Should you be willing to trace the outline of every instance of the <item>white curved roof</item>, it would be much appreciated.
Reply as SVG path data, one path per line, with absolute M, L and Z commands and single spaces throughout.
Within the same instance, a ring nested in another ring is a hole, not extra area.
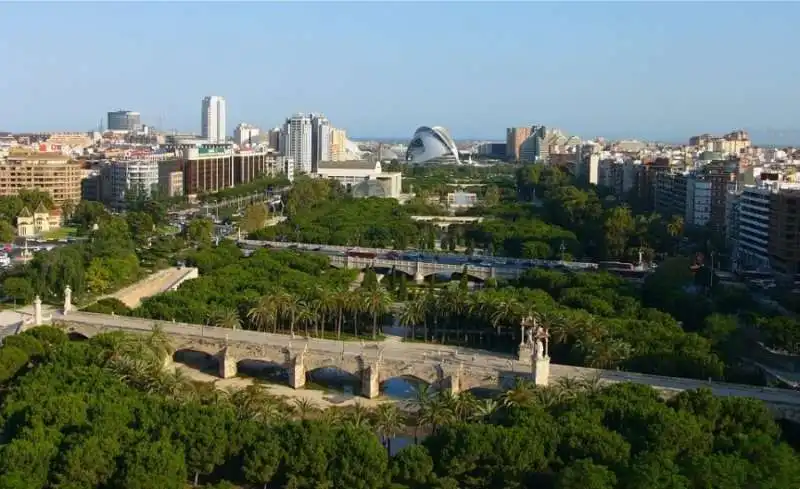
M 453 139 L 445 128 L 438 126 L 429 127 L 427 126 L 421 126 L 415 132 L 408 146 L 406 157 L 406 162 L 418 164 L 435 161 L 445 161 L 451 163 L 460 163 L 458 154 L 458 150 Z

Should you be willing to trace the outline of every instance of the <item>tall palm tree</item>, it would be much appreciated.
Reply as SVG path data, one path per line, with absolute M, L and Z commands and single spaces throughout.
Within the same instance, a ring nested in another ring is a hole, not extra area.
M 294 329 L 296 320 L 297 306 L 296 298 L 287 292 L 283 291 L 275 295 L 273 299 L 278 317 L 282 318 L 283 320 L 288 321 L 289 325 L 290 334 L 294 336 Z
M 426 383 L 419 383 L 414 386 L 412 398 L 406 402 L 406 407 L 414 412 L 414 439 L 416 444 L 418 441 L 418 428 L 423 425 L 424 421 L 427 417 L 426 413 L 433 401 L 434 397 L 434 393 L 430 385 Z
M 474 417 L 477 410 L 478 402 L 474 395 L 469 392 L 463 392 L 454 397 L 454 413 L 457 420 L 464 422 Z
M 364 293 L 364 290 L 359 288 L 349 293 L 347 303 L 347 308 L 353 318 L 354 327 L 353 332 L 354 336 L 358 336 L 359 332 L 358 330 L 359 316 L 365 311 L 366 305 L 366 301 Z
M 375 411 L 375 427 L 378 434 L 381 438 L 383 445 L 386 447 L 388 455 L 391 456 L 391 444 L 392 440 L 402 428 L 402 416 L 400 412 L 393 403 L 382 403 Z
M 496 334 L 500 335 L 500 326 L 519 322 L 522 306 L 516 298 L 506 298 L 508 299 L 497 302 L 494 306 L 494 311 L 491 317 L 491 321 L 496 330 Z
M 248 311 L 247 316 L 251 322 L 258 330 L 267 331 L 271 324 L 273 333 L 276 333 L 277 323 L 277 314 L 276 305 L 271 296 L 265 295 L 259 299 L 255 306 Z
M 295 321 L 303 326 L 306 338 L 309 336 L 309 326 L 314 323 L 317 317 L 316 311 L 313 305 L 305 300 L 297 301 L 295 315 Z
M 336 290 L 331 296 L 333 299 L 336 316 L 336 336 L 338 341 L 341 337 L 342 326 L 344 319 L 344 314 L 348 309 L 350 297 L 349 292 L 345 290 Z
M 416 325 L 423 321 L 425 314 L 424 301 L 414 300 L 405 303 L 400 315 L 400 324 L 405 327 L 410 327 L 411 337 L 413 340 L 416 336 Z
M 384 287 L 379 286 L 376 288 L 368 291 L 365 298 L 365 310 L 372 315 L 372 338 L 374 341 L 377 337 L 377 327 L 378 317 L 381 317 L 388 312 L 391 301 L 391 297 Z
M 167 357 L 171 357 L 175 350 L 171 342 L 169 337 L 165 332 L 162 326 L 158 324 L 154 324 L 149 335 L 145 338 L 145 344 L 148 348 L 158 360 L 162 361 Z
M 321 325 L 321 333 L 317 336 L 324 338 L 325 334 L 325 328 L 331 317 L 337 310 L 337 303 L 335 295 L 324 289 L 318 287 L 317 298 L 317 308 L 320 318 L 319 324 Z

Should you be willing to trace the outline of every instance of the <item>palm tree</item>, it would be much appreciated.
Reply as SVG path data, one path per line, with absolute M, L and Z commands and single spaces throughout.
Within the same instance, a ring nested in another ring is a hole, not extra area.
M 233 309 L 219 309 L 221 310 L 216 310 L 209 314 L 208 321 L 209 325 L 222 328 L 231 329 L 240 329 L 241 325 L 241 321 L 238 312 Z
M 319 409 L 317 405 L 311 400 L 307 398 L 298 398 L 294 400 L 294 407 L 297 413 L 302 420 L 308 420 L 312 414 L 316 413 Z
M 510 298 L 505 300 L 497 302 L 495 305 L 493 314 L 491 316 L 492 325 L 496 328 L 496 334 L 500 335 L 500 326 L 503 324 L 515 323 L 519 321 L 522 307 L 516 298 Z
M 423 423 L 423 419 L 426 417 L 425 414 L 433 400 L 434 394 L 432 389 L 429 384 L 420 382 L 414 386 L 413 392 L 414 397 L 406 402 L 407 409 L 413 410 L 415 414 L 414 418 L 415 422 L 414 427 L 414 438 L 416 444 L 418 441 L 418 429 Z
M 456 419 L 455 407 L 456 409 L 456 398 L 451 393 L 447 392 L 441 392 L 434 398 L 427 408 L 420 413 L 420 419 L 423 424 L 430 425 L 435 433 L 441 426 L 454 422 Z
M 372 339 L 375 340 L 377 336 L 377 327 L 378 317 L 382 316 L 388 312 L 391 301 L 391 297 L 385 288 L 379 286 L 376 288 L 367 292 L 365 299 L 365 310 L 372 315 Z
M 371 424 L 371 413 L 369 409 L 359 402 L 356 402 L 348 412 L 346 418 L 346 422 L 357 428 L 368 428 Z
M 549 408 L 561 402 L 564 398 L 563 391 L 555 387 L 538 387 L 533 391 L 536 400 L 540 405 L 546 408 Z
M 416 336 L 416 325 L 423 321 L 425 314 L 424 301 L 414 300 L 405 303 L 403 309 L 400 314 L 400 323 L 402 326 L 411 328 L 411 337 L 413 340 Z
M 275 417 L 277 409 L 277 401 L 275 397 L 269 393 L 268 389 L 261 384 L 252 384 L 243 389 L 236 390 L 231 396 L 231 401 L 236 409 L 240 419 L 246 419 L 267 420 Z
M 535 386 L 531 384 L 531 382 L 525 379 L 517 378 L 516 377 L 514 386 L 502 394 L 501 399 L 502 404 L 507 407 L 518 407 L 531 405 L 535 398 L 534 394 Z
M 463 392 L 454 397 L 454 413 L 457 420 L 464 422 L 474 417 L 477 407 L 478 402 L 474 395 L 469 392 Z
M 319 324 L 321 325 L 321 332 L 318 336 L 324 339 L 325 333 L 325 327 L 332 314 L 336 313 L 337 309 L 337 301 L 335 295 L 330 293 L 324 289 L 318 288 L 317 295 L 317 308 L 320 318 Z
M 499 407 L 498 401 L 494 399 L 482 399 L 477 402 L 475 410 L 473 414 L 474 419 L 486 420 L 492 417 L 497 411 Z
M 294 328 L 296 319 L 297 307 L 297 302 L 294 296 L 284 291 L 285 292 L 280 292 L 273 297 L 273 299 L 278 317 L 289 321 L 290 334 L 294 336 Z
M 247 316 L 256 328 L 262 331 L 266 331 L 271 324 L 274 334 L 277 326 L 277 316 L 276 305 L 271 296 L 262 296 L 254 307 L 249 310 Z
M 174 348 L 171 343 L 168 335 L 164 331 L 163 327 L 158 324 L 154 324 L 149 335 L 145 338 L 145 344 L 147 347 L 157 359 L 162 362 L 167 358 L 171 358 L 174 352 Z
M 344 320 L 344 313 L 348 308 L 350 296 L 349 292 L 345 290 L 338 290 L 329 296 L 331 296 L 334 304 L 335 304 L 334 308 L 336 313 L 336 337 L 338 341 L 341 337 L 342 324 Z
M 365 298 L 363 289 L 356 289 L 348 294 L 347 307 L 348 311 L 352 314 L 354 323 L 354 336 L 358 336 L 358 322 L 360 315 L 364 312 L 366 300 Z
M 306 338 L 309 336 L 309 326 L 315 322 L 317 315 L 313 305 L 305 300 L 297 301 L 295 315 L 295 321 L 303 325 Z
M 375 427 L 378 434 L 381 438 L 383 445 L 386 447 L 388 455 L 391 456 L 391 440 L 395 437 L 402 427 L 402 417 L 400 412 L 394 404 L 390 403 L 383 403 L 375 410 Z

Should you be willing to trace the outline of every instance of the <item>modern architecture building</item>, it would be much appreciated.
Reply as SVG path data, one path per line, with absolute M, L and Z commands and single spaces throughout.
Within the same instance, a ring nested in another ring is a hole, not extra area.
M 332 161 L 331 152 L 331 126 L 329 120 L 322 115 L 312 114 L 312 172 L 315 172 L 320 161 Z
M 159 182 L 159 161 L 152 159 L 143 159 L 139 160 L 120 160 L 111 162 L 110 167 L 111 198 L 112 202 L 119 204 L 124 203 L 129 192 L 133 192 L 137 195 L 151 196 L 158 190 Z
M 400 172 L 383 172 L 379 161 L 369 161 L 358 160 L 354 161 L 330 162 L 323 161 L 319 163 L 316 175 L 320 178 L 334 179 L 344 186 L 346 190 L 356 197 L 378 197 L 399 198 L 402 188 L 402 177 Z
M 60 207 L 67 202 L 77 204 L 81 197 L 81 181 L 83 177 L 83 171 L 80 163 L 72 161 L 67 155 L 55 153 L 28 152 L 30 153 L 15 153 L 9 154 L 4 162 L 0 162 L 0 196 L 17 195 L 22 189 L 36 189 L 50 193 L 56 206 Z
M 234 184 L 233 150 L 231 145 L 223 144 L 216 145 L 204 145 L 197 147 L 189 147 L 181 149 L 181 164 L 183 171 L 184 195 L 194 195 L 202 193 L 213 193 L 225 188 L 231 188 Z
M 278 155 L 276 151 L 270 149 L 268 150 L 242 150 L 235 152 L 233 157 L 234 185 L 238 185 L 251 182 L 266 177 L 272 177 L 284 171 L 278 164 Z
M 531 134 L 531 127 L 519 127 L 507 128 L 506 133 L 506 158 L 510 161 L 520 161 L 520 148 L 523 143 Z
M 423 126 L 416 130 L 408 146 L 406 157 L 406 161 L 413 164 L 436 163 L 458 164 L 460 162 L 458 150 L 453 139 L 444 127 L 436 126 L 433 127 Z
M 107 129 L 110 131 L 116 131 L 133 132 L 137 130 L 142 126 L 140 113 L 124 110 L 119 110 L 107 113 Z
M 257 143 L 260 130 L 258 127 L 245 123 L 241 123 L 234 129 L 234 143 L 241 147 Z
M 226 102 L 224 98 L 220 96 L 207 96 L 202 100 L 201 113 L 201 133 L 202 137 L 212 144 L 219 143 L 224 143 L 226 140 Z
M 300 113 L 298 113 L 287 119 L 283 127 L 283 136 L 282 151 L 285 156 L 293 160 L 295 171 L 299 173 L 311 174 L 313 171 L 313 152 L 312 143 L 313 139 L 312 120 L 310 116 Z

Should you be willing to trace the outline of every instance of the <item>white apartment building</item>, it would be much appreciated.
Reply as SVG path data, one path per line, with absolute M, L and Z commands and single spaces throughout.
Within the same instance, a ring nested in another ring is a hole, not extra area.
M 260 129 L 258 127 L 245 123 L 241 123 L 234 129 L 234 143 L 241 147 L 252 144 L 257 144 L 260 133 Z
M 224 98 L 220 96 L 207 96 L 202 100 L 201 115 L 201 128 L 202 138 L 213 144 L 216 143 L 224 143 L 226 140 L 226 103 Z
M 291 158 L 294 162 L 295 172 L 309 174 L 313 173 L 313 153 L 312 144 L 313 138 L 312 121 L 310 116 L 299 113 L 286 120 L 283 129 L 283 136 L 282 151 L 287 158 Z
M 684 222 L 688 225 L 699 226 L 704 226 L 710 221 L 711 217 L 712 187 L 712 182 L 707 180 L 699 179 L 692 175 L 686 179 L 686 197 Z
M 748 269 L 769 268 L 769 245 L 770 204 L 772 189 L 766 184 L 744 187 L 738 199 L 738 210 L 737 221 L 738 235 L 736 241 L 736 260 L 738 265 Z
M 141 192 L 149 196 L 159 186 L 159 161 L 156 159 L 144 159 L 140 160 L 121 160 L 111 162 L 110 171 L 111 195 L 112 200 L 120 203 L 125 201 L 126 194 L 132 189 L 137 192 Z

